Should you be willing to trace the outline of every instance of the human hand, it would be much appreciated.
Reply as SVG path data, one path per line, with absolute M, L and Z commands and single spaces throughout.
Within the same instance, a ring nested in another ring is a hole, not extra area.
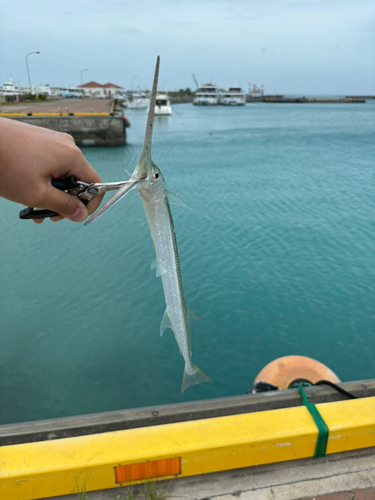
M 82 222 L 97 209 L 104 195 L 93 197 L 86 206 L 77 198 L 55 188 L 51 184 L 51 180 L 55 178 L 64 178 L 74 175 L 78 180 L 88 183 L 102 182 L 100 177 L 86 160 L 70 135 L 27 124 L 6 118 L 0 118 L 0 196 L 24 205 L 49 209 L 62 215 L 50 218 L 55 222 L 66 218 L 75 222 Z M 33 219 L 37 223 L 41 223 L 45 219 Z

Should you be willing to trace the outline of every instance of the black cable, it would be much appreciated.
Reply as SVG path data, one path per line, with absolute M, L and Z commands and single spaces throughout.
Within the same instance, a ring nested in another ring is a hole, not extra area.
M 342 387 L 330 381 L 324 380 L 322 380 L 317 382 L 313 385 L 328 385 L 340 392 L 344 394 L 350 398 L 355 399 L 358 397 L 356 396 L 342 388 Z

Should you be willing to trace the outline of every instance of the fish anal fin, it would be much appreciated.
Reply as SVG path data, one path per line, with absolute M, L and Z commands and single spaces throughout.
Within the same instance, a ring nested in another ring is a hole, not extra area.
M 165 329 L 170 328 L 172 329 L 172 327 L 169 315 L 167 309 L 166 309 L 163 316 L 160 328 L 160 336 L 163 336 Z
M 166 191 L 167 201 L 171 204 L 178 205 L 176 206 L 181 206 L 187 208 L 191 210 L 191 207 L 184 201 L 177 196 L 172 193 L 168 191 Z

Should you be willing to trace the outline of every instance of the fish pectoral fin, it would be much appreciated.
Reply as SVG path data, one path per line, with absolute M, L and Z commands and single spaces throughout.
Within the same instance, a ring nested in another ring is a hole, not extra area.
M 151 264 L 150 269 L 152 269 L 156 268 L 156 277 L 160 277 L 162 274 L 166 274 L 166 272 L 167 272 L 163 263 L 157 260 L 157 258 L 155 258 L 153 262 Z
M 176 204 L 174 205 L 181 206 L 187 208 L 191 210 L 191 207 L 185 202 L 177 196 L 172 193 L 168 191 L 166 191 L 167 201 L 171 204 Z
M 160 328 L 160 336 L 163 336 L 165 329 L 170 328 L 172 329 L 172 327 L 169 315 L 166 309 L 164 314 L 162 320 Z

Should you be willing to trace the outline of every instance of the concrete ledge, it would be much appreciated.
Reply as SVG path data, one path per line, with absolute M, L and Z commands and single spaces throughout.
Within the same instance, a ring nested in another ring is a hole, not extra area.
M 55 131 L 67 133 L 73 137 L 78 146 L 120 146 L 124 144 L 126 139 L 126 130 L 127 123 L 122 114 L 112 116 L 108 113 L 98 114 L 95 115 L 73 116 L 64 115 L 38 116 L 2 115 L 4 117 L 33 125 L 50 129 Z
M 0 446 L 64 438 L 130 429 L 162 425 L 186 421 L 202 420 L 202 419 L 256 412 L 300 406 L 302 402 L 298 389 L 289 389 L 255 394 L 156 406 L 79 416 L 5 425 L 0 426 Z M 310 401 L 316 404 L 321 403 L 347 400 L 346 396 L 328 386 L 319 385 L 305 388 Z M 359 398 L 375 396 L 375 379 L 338 384 L 343 388 Z
M 274 464 L 270 464 L 203 475 L 176 479 L 161 482 L 159 487 L 163 490 L 167 489 L 167 495 L 170 500 L 298 500 L 320 496 L 346 491 L 351 492 L 365 488 L 373 488 L 375 484 L 375 448 L 366 449 L 330 455 L 319 459 L 304 459 Z M 122 487 L 117 490 L 103 490 L 95 492 L 87 492 L 86 500 L 122 500 L 127 498 L 128 487 Z M 47 498 L 43 500 L 77 500 L 77 494 Z M 143 490 L 141 486 L 132 487 L 134 495 Z M 375 489 L 372 496 L 361 496 L 361 500 L 369 500 L 375 497 Z M 348 499 L 354 499 L 352 494 Z

